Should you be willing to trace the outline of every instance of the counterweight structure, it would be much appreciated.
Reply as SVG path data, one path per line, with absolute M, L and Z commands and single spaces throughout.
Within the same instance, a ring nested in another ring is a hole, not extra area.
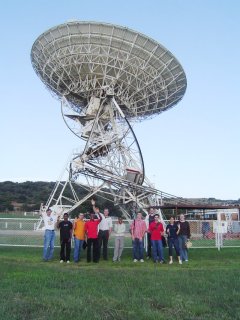
M 170 52 L 157 42 L 142 34 L 124 27 L 104 23 L 73 21 L 54 27 L 39 36 L 32 46 L 31 59 L 34 70 L 46 86 L 61 102 L 62 114 L 65 122 L 71 131 L 81 139 L 83 145 L 81 150 L 73 153 L 65 167 L 66 179 L 60 176 L 48 201 L 42 208 L 53 207 L 55 211 L 66 210 L 70 212 L 97 193 L 104 197 L 110 193 L 115 204 L 119 206 L 126 217 L 130 218 L 132 209 L 137 207 L 144 210 L 150 206 L 158 205 L 164 201 L 180 203 L 180 199 L 155 189 L 145 175 L 144 163 L 139 144 L 132 128 L 132 123 L 150 118 L 176 105 L 182 98 L 185 92 L 187 84 L 185 74 L 180 64 Z M 86 190 L 86 196 L 80 200 L 74 187 L 75 183 Z M 71 197 L 65 195 L 65 190 L 68 185 L 72 193 Z

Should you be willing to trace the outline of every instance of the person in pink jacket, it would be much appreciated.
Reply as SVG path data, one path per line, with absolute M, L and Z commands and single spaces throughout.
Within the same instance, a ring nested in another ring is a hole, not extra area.
M 133 221 L 130 227 L 131 231 L 133 248 L 133 260 L 134 262 L 141 261 L 139 262 L 144 262 L 143 256 L 144 252 L 144 248 L 143 243 L 144 236 L 147 231 L 147 227 L 145 222 L 142 218 L 142 215 L 140 211 L 137 215 L 136 219 Z

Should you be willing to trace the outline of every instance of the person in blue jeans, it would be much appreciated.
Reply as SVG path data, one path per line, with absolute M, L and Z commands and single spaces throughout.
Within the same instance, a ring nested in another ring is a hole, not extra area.
M 154 220 L 155 211 L 153 207 L 149 208 L 149 211 L 145 219 L 148 230 L 147 235 L 147 259 L 150 259 L 152 256 L 152 248 L 151 235 L 149 231 L 149 227 L 150 225 Z
M 73 259 L 74 257 L 74 262 L 78 263 L 80 259 L 81 251 L 82 247 L 85 240 L 85 227 L 84 214 L 82 213 L 80 213 L 78 217 L 79 218 L 75 218 L 73 226 L 74 234 L 74 252 Z
M 130 227 L 132 237 L 133 251 L 133 260 L 134 262 L 141 261 L 139 262 L 144 262 L 143 256 L 144 254 L 144 249 L 143 245 L 144 241 L 143 239 L 146 232 L 147 232 L 147 228 L 146 224 L 144 220 L 142 220 L 142 216 L 141 212 L 138 212 L 137 215 L 136 219 L 133 221 Z
M 187 241 L 189 240 L 191 236 L 190 231 L 190 226 L 188 222 L 188 221 L 185 220 L 185 217 L 183 213 L 182 215 L 181 213 L 180 218 L 177 224 L 179 229 L 178 238 L 180 253 L 181 262 L 182 261 L 188 262 L 188 251 L 186 245 Z
M 175 218 L 173 217 L 171 217 L 169 223 L 166 228 L 166 232 L 168 236 L 169 257 L 169 264 L 172 264 L 173 262 L 173 247 L 175 248 L 176 254 L 178 258 L 179 264 L 182 264 L 182 261 L 180 257 L 180 252 L 179 248 L 178 235 L 180 230 L 179 230 L 178 226 L 175 222 Z
M 48 261 L 52 259 L 54 251 L 55 233 L 55 225 L 59 217 L 53 214 L 52 210 L 49 208 L 46 210 L 47 211 L 42 213 L 42 217 L 44 222 L 45 231 L 44 236 L 43 258 L 44 261 Z
M 154 263 L 161 262 L 159 263 L 164 263 L 164 255 L 163 250 L 162 237 L 164 234 L 164 230 L 163 225 L 159 220 L 160 217 L 159 214 L 155 214 L 154 216 L 154 220 L 149 226 L 149 231 L 151 235 L 151 240 L 153 252 L 153 259 Z

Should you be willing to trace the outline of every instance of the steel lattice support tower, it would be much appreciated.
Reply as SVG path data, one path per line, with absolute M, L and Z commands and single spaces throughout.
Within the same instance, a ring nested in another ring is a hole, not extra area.
M 128 217 L 129 206 L 135 204 L 143 209 L 168 199 L 168 201 L 176 201 L 176 198 L 153 188 L 145 174 L 144 162 L 139 144 L 132 128 L 132 123 L 153 117 L 177 104 L 182 98 L 185 92 L 187 84 L 185 73 L 177 59 L 164 47 L 152 39 L 142 34 L 124 27 L 103 23 L 74 21 L 57 26 L 40 35 L 33 45 L 31 53 L 31 59 L 34 70 L 46 86 L 61 102 L 62 112 L 64 120 L 72 132 L 80 138 L 83 144 L 82 149 L 72 155 L 65 168 L 68 177 L 64 181 L 60 178 L 43 210 L 49 206 L 62 209 L 65 205 L 66 210 L 71 211 L 96 193 L 100 192 L 112 195 L 115 203 L 119 205 L 124 214 Z M 87 196 L 80 200 L 74 189 L 74 184 L 80 185 L 86 190 Z M 65 196 L 64 191 L 68 184 L 73 194 L 70 198 Z

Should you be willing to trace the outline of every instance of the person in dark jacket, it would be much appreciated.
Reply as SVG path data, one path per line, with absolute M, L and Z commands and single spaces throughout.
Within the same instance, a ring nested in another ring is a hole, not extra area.
M 57 227 L 60 229 L 60 241 L 61 245 L 60 258 L 60 263 L 64 262 L 65 260 L 68 264 L 70 261 L 71 245 L 71 241 L 72 235 L 73 225 L 71 221 L 69 221 L 68 216 L 69 218 L 68 213 L 64 213 L 63 218 L 64 220 L 60 222 L 58 219 Z
M 181 214 L 178 223 L 179 232 L 178 235 L 178 240 L 179 244 L 180 254 L 181 261 L 185 261 L 188 262 L 188 251 L 186 245 L 187 241 L 189 240 L 191 236 L 190 231 L 190 226 L 188 222 L 188 221 L 185 220 L 185 218 L 184 214 Z
M 175 217 L 171 217 L 169 223 L 166 228 L 166 232 L 168 236 L 169 257 L 169 264 L 172 264 L 173 262 L 173 247 L 175 248 L 176 254 L 177 255 L 179 264 L 182 264 L 182 261 L 180 257 L 180 252 L 179 248 L 178 235 L 180 230 L 179 230 L 178 226 L 175 221 Z

